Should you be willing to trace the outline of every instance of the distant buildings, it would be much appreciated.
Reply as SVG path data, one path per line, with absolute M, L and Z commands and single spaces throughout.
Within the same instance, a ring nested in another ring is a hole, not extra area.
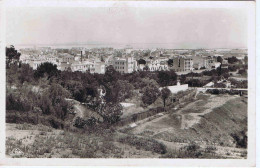
M 202 69 L 213 69 L 219 67 L 221 63 L 217 62 L 217 56 L 223 57 L 222 68 L 228 68 L 228 62 L 224 59 L 230 56 L 226 54 L 235 53 L 240 53 L 242 54 L 237 54 L 242 62 L 247 50 L 232 50 L 224 49 L 226 50 L 204 49 L 199 49 L 195 50 L 189 49 L 143 49 L 134 49 L 130 47 L 124 49 L 102 48 L 96 48 L 88 49 L 80 47 L 76 47 L 69 49 L 52 49 L 48 47 L 43 47 L 41 48 L 28 48 L 20 50 L 21 54 L 20 59 L 21 62 L 29 64 L 35 70 L 41 63 L 48 62 L 56 64 L 58 69 L 62 71 L 77 71 L 95 73 L 104 74 L 106 67 L 112 65 L 117 72 L 124 73 L 131 73 L 135 71 L 167 71 L 171 69 L 177 72 L 184 72 Z M 135 60 L 143 60 L 139 62 Z

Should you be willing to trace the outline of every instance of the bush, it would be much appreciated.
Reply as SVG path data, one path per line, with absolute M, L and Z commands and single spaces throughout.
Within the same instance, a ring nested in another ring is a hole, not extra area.
M 153 139 L 144 138 L 135 136 L 131 135 L 133 136 L 128 136 L 120 138 L 119 141 L 119 142 L 128 144 L 134 146 L 138 149 L 143 149 L 149 151 L 150 151 L 161 154 L 165 154 L 167 152 L 166 147 L 164 144 L 160 143 L 157 141 Z
M 232 133 L 231 136 L 234 140 L 236 144 L 236 147 L 241 148 L 247 148 L 247 136 L 246 131 L 242 131 L 237 133 Z

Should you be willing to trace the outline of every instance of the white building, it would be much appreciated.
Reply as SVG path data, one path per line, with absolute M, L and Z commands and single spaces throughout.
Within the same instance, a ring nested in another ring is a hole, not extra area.
M 113 64 L 112 64 L 116 71 L 120 72 L 121 73 L 130 73 L 134 72 L 137 68 L 137 64 L 133 57 L 127 57 L 125 58 L 114 58 L 113 60 Z
M 177 85 L 171 86 L 167 86 L 167 88 L 172 92 L 170 93 L 174 94 L 180 91 L 184 91 L 188 90 L 188 84 L 183 84 L 182 86 L 178 80 Z M 159 88 L 161 90 L 164 88 Z
M 32 70 L 36 70 L 41 64 L 45 62 L 46 61 L 40 60 L 33 60 L 29 61 L 30 68 L 31 67 L 34 69 Z
M 106 67 L 104 63 L 102 62 L 95 62 L 95 73 L 101 74 L 105 74 L 105 69 Z
M 88 61 L 81 62 L 77 61 L 76 61 L 71 64 L 71 68 L 72 72 L 79 71 L 83 72 L 90 71 L 88 72 L 93 73 L 95 72 L 95 68 L 93 63 Z

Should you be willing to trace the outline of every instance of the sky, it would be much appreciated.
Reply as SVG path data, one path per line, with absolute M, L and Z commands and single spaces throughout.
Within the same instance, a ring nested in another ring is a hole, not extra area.
M 20 45 L 58 45 L 65 44 L 69 45 L 86 44 L 120 44 L 136 46 L 144 46 L 170 48 L 247 48 L 247 14 L 245 10 L 239 9 L 207 8 L 155 8 L 115 7 L 111 8 L 105 7 L 100 8 L 76 7 L 22 7 L 10 8 L 6 8 L 6 40 L 7 44 Z

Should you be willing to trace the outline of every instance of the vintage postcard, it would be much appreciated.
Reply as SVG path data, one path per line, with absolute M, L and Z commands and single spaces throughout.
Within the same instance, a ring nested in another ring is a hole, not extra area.
M 255 1 L 228 2 L 230 1 L 214 2 L 194 1 L 190 2 L 168 1 L 38 1 L 25 0 L 18 1 L 1 1 L 1 115 L 1 136 L 0 165 L 35 165 L 124 166 L 241 166 L 255 166 L 255 117 L 256 113 L 255 92 L 256 59 L 255 48 Z

